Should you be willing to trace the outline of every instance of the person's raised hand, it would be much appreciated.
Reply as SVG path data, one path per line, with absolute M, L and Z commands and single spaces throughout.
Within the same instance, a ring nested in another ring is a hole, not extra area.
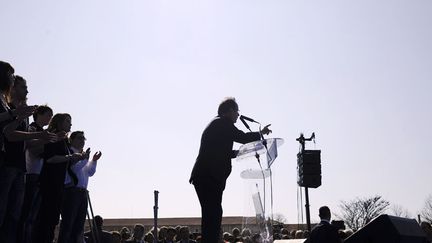
M 17 119 L 24 119 L 30 116 L 34 113 L 35 109 L 39 106 L 20 106 L 13 110 L 12 111 L 12 115 L 17 117 Z
M 270 128 L 268 127 L 272 125 L 270 124 L 266 125 L 261 131 L 261 133 L 267 135 L 273 132 L 271 131 L 273 130 L 268 129 Z
M 88 147 L 84 154 L 86 160 L 87 159 L 88 159 L 90 155 L 91 151 L 90 147 L 89 149 Z
M 97 161 L 99 160 L 102 155 L 103 154 L 99 151 L 97 152 L 93 155 L 93 159 L 92 160 L 96 162 Z

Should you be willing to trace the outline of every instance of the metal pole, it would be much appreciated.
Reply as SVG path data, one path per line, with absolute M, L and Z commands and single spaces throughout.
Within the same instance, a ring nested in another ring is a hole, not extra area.
M 157 226 L 158 214 L 158 193 L 159 193 L 156 189 L 154 192 L 154 201 L 155 199 L 154 208 L 154 232 L 153 230 L 154 241 L 152 242 L 157 243 L 158 243 L 158 230 Z
M 309 198 L 308 187 L 305 187 L 305 192 L 306 202 L 305 207 L 306 211 L 306 215 L 307 227 L 309 232 L 311 231 L 310 216 L 310 211 Z M 310 141 L 314 139 L 315 139 L 315 135 L 313 132 L 311 137 L 307 139 L 307 137 L 306 139 L 302 133 L 301 133 L 299 138 L 296 139 L 300 144 L 301 145 L 300 149 L 302 156 L 303 156 L 305 149 L 305 141 Z
M 93 220 L 90 215 L 88 208 L 87 210 L 87 214 L 89 229 L 93 239 L 96 239 L 95 233 L 93 225 Z
M 271 196 L 270 200 L 271 206 L 270 204 L 271 210 L 270 227 L 271 232 L 269 232 L 269 237 L 270 235 L 272 236 L 274 235 L 274 231 L 273 224 L 274 226 L 273 209 L 273 195 L 272 178 L 272 172 L 270 167 L 269 166 L 270 178 L 270 196 Z M 269 242 L 271 242 L 270 240 Z
M 97 243 L 99 243 L 100 242 L 99 237 L 98 229 L 94 222 L 94 214 L 90 198 L 89 191 L 87 191 L 87 195 L 88 203 L 89 206 L 92 219 L 90 223 L 93 225 L 93 229 L 95 229 L 94 234 L 92 232 L 93 236 L 93 241 Z M 97 237 L 94 237 L 95 236 Z
M 306 203 L 305 208 L 306 206 L 306 218 L 308 231 L 311 232 L 311 230 L 310 215 L 309 200 L 308 187 L 305 187 L 305 191 Z
M 263 205 L 264 215 L 264 219 L 267 220 L 266 217 L 266 189 L 265 174 L 263 168 L 261 164 L 260 157 L 260 155 L 256 152 L 255 156 L 257 160 L 260 167 L 263 178 Z

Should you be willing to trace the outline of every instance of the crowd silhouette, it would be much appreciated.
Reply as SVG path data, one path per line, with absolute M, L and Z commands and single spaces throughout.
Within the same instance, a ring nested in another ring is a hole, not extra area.
M 94 219 L 95 223 L 97 226 L 95 230 L 84 232 L 86 242 L 97 242 L 93 239 L 98 238 L 99 242 L 118 243 L 154 243 L 154 228 L 152 228 L 146 232 L 143 224 L 135 224 L 133 228 L 121 227 L 121 229 L 112 231 L 107 231 L 103 229 L 103 220 L 101 216 L 97 215 Z M 178 226 L 162 226 L 157 229 L 157 243 L 204 243 L 201 232 L 190 232 L 189 227 L 177 225 Z M 234 227 L 231 232 L 225 232 L 221 233 L 219 242 L 234 243 L 238 242 L 251 243 L 264 243 L 261 232 L 254 232 L 248 227 L 241 228 Z M 310 232 L 306 230 L 297 230 L 295 229 L 289 230 L 283 227 L 283 225 L 274 225 L 272 239 L 270 240 L 281 240 L 300 239 L 307 240 L 310 236 Z M 338 238 L 333 242 L 342 242 L 348 237 L 353 234 L 353 231 L 349 229 L 336 229 Z

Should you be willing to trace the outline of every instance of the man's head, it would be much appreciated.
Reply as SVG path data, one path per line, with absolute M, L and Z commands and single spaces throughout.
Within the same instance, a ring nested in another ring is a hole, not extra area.
M 133 238 L 137 240 L 142 240 L 144 236 L 144 226 L 141 224 L 136 224 L 134 227 L 133 234 Z
M 100 230 L 102 229 L 103 225 L 103 218 L 101 216 L 97 215 L 96 215 L 93 220 L 94 220 L 94 223 L 97 229 Z
M 167 231 L 167 235 L 166 240 L 171 241 L 173 241 L 175 236 L 176 236 L 176 232 L 177 233 L 175 229 L 176 228 L 170 227 L 169 227 Z
M 128 240 L 130 238 L 131 234 L 130 230 L 128 229 L 130 228 L 124 227 L 123 227 L 120 232 L 121 236 L 123 240 Z
M 61 131 L 68 133 L 70 130 L 72 125 L 71 121 L 71 117 L 69 114 L 65 113 L 58 113 L 54 115 L 51 120 L 48 127 L 48 131 L 57 133 L 58 132 L 63 132 Z
M 188 226 L 184 226 L 180 228 L 179 231 L 179 236 L 178 236 L 180 240 L 187 240 L 189 239 L 190 231 L 189 233 L 189 228 Z
M 152 233 L 151 232 L 147 232 L 149 233 L 145 234 L 144 239 L 144 241 L 149 243 L 153 243 L 154 237 Z
M 303 237 L 304 232 L 301 230 L 297 230 L 295 234 L 295 239 L 302 239 Z
M 28 89 L 26 81 L 23 77 L 17 75 L 16 77 L 15 75 L 15 80 L 10 91 L 9 98 L 9 102 L 13 101 L 21 104 L 25 103 L 27 99 Z
M 236 227 L 232 229 L 232 235 L 236 238 L 238 238 L 240 236 L 240 232 L 239 228 Z
M 83 150 L 85 143 L 86 139 L 83 131 L 75 131 L 70 134 L 69 141 L 72 147 L 80 151 Z
M 231 97 L 227 97 L 229 98 L 225 98 L 220 104 L 218 108 L 218 116 L 228 118 L 234 123 L 236 122 L 238 117 L 239 117 L 239 112 L 238 105 L 236 102 L 235 98 Z
M 253 235 L 252 238 L 252 242 L 257 243 L 262 242 L 262 236 L 259 234 L 257 233 Z
M 167 234 L 168 228 L 166 226 L 162 226 L 159 230 L 159 236 L 158 236 L 160 240 L 165 240 L 167 236 Z
M 12 86 L 15 79 L 14 73 L 14 69 L 10 64 L 6 62 L 0 61 L 0 92 L 4 93 L 2 94 L 7 94 Z
M 319 208 L 319 216 L 322 220 L 323 219 L 330 221 L 331 217 L 331 213 L 329 208 L 327 206 L 323 206 Z
M 233 236 L 228 232 L 224 232 L 223 235 L 223 237 L 222 237 L 224 241 L 225 242 L 229 242 L 231 237 Z
M 113 231 L 111 232 L 112 238 L 112 242 L 115 243 L 120 243 L 122 242 L 121 235 L 118 231 Z
M 46 105 L 41 105 L 43 106 L 38 106 L 33 114 L 33 120 L 37 123 L 42 127 L 48 125 L 53 115 L 53 110 L 49 107 Z
M 242 231 L 241 235 L 242 237 L 246 237 L 251 236 L 251 230 L 248 228 L 244 228 Z
M 178 225 L 174 227 L 176 231 L 177 235 L 178 234 L 182 226 Z

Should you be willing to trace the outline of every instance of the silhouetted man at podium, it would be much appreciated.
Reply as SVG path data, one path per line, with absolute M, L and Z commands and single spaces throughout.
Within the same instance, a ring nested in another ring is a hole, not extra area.
M 219 105 L 218 112 L 218 116 L 213 119 L 203 132 L 198 156 L 194 165 L 189 182 L 193 184 L 200 202 L 202 211 L 202 235 L 203 243 L 217 243 L 220 236 L 220 232 L 222 216 L 222 195 L 226 184 L 226 180 L 231 172 L 231 159 L 236 157 L 238 151 L 232 150 L 233 142 L 244 143 L 260 140 L 261 137 L 259 132 L 253 132 L 245 133 L 235 127 L 234 124 L 239 117 L 238 106 L 234 98 L 227 98 Z M 266 125 L 260 133 L 268 134 L 272 131 Z
M 338 233 L 338 229 L 330 223 L 331 216 L 330 209 L 326 206 L 322 206 L 319 210 L 319 216 L 321 220 L 321 222 L 312 229 L 310 236 L 307 242 L 308 243 L 339 243 L 342 241 L 341 240 Z

